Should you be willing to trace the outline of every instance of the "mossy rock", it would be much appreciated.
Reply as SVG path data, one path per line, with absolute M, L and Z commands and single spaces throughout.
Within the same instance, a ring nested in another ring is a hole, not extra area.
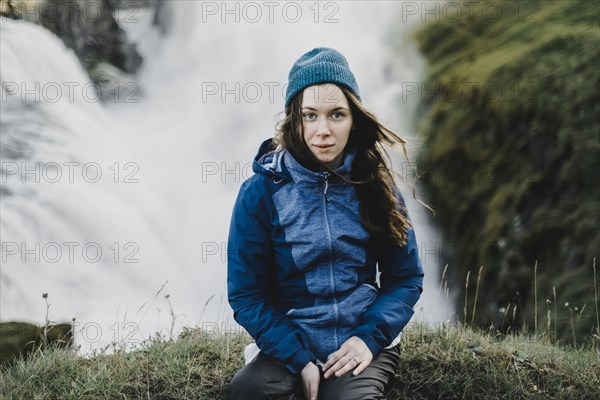
M 55 324 L 51 324 L 46 327 L 24 322 L 4 322 L 0 324 L 0 365 L 5 367 L 11 365 L 20 358 L 25 358 L 39 349 L 45 349 L 50 347 L 71 348 L 73 341 L 73 335 L 72 324 L 68 323 Z
M 494 21 L 467 14 L 451 22 L 447 17 L 428 24 L 416 35 L 421 50 L 430 63 L 425 87 L 438 89 L 440 95 L 426 96 L 420 111 L 422 117 L 416 128 L 425 135 L 419 161 L 429 202 L 437 212 L 445 242 L 464 250 L 476 247 L 475 251 L 463 251 L 456 257 L 442 260 L 441 265 L 448 263 L 449 286 L 455 290 L 461 311 L 466 294 L 472 306 L 478 269 L 483 266 L 475 321 L 487 326 L 503 318 L 498 310 L 508 305 L 519 307 L 513 328 L 525 323 L 534 327 L 534 264 L 538 264 L 538 318 L 547 314 L 546 300 L 555 285 L 559 301 L 587 307 L 579 322 L 580 331 L 590 339 L 595 319 L 592 265 L 600 247 L 600 91 L 599 3 L 582 0 L 556 2 L 530 1 L 523 3 L 508 0 L 492 2 L 501 9 L 501 17 Z M 563 325 L 557 331 L 570 333 L 570 310 L 562 308 L 552 320 Z M 455 86 L 465 88 L 462 97 L 450 100 L 444 93 Z M 528 19 L 515 18 L 516 4 L 523 6 Z M 471 270 L 470 288 L 465 289 L 465 278 Z M 465 89 L 474 83 L 479 86 L 471 93 Z M 457 168 L 463 174 L 448 174 Z M 568 287 L 562 277 L 570 276 Z

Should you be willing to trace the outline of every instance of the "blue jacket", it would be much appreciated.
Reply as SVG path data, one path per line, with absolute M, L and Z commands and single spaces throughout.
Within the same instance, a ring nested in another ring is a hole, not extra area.
M 242 184 L 233 210 L 228 241 L 228 295 L 235 319 L 255 340 L 261 351 L 284 362 L 291 373 L 297 373 L 310 361 L 323 362 L 351 336 L 360 337 L 370 349 L 374 357 L 397 337 L 413 315 L 413 307 L 422 293 L 423 270 L 419 259 L 414 231 L 409 230 L 407 247 L 384 244 L 364 228 L 360 220 L 359 203 L 355 187 L 326 172 L 314 172 L 302 166 L 285 150 L 267 154 L 272 142 L 269 138 L 263 142 L 253 162 L 254 175 Z M 347 147 L 342 164 L 335 171 L 349 178 L 356 150 Z M 381 273 L 378 286 L 376 279 L 377 262 Z M 400 202 L 405 203 L 399 191 L 395 189 Z

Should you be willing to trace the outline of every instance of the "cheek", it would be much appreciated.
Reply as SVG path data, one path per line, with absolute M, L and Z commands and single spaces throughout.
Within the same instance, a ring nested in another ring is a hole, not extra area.
M 314 130 L 305 124 L 303 126 L 303 138 L 304 136 L 305 140 L 309 140 L 313 135 L 314 137 Z

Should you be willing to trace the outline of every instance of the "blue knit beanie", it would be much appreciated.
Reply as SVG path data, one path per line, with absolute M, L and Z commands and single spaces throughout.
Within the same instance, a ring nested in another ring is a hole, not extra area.
M 350 69 L 347 61 L 343 55 L 334 49 L 324 47 L 320 47 L 309 51 L 300 57 L 291 68 L 288 78 L 288 84 L 285 101 L 285 108 L 287 108 L 297 94 L 307 87 L 317 84 L 324 83 L 334 83 L 345 87 L 354 93 L 360 101 L 360 96 L 358 86 L 354 76 Z

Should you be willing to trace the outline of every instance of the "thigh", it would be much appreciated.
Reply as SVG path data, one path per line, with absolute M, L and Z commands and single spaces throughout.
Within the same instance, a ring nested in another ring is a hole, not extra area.
M 353 376 L 351 371 L 338 378 L 334 376 L 327 379 L 322 379 L 319 391 L 319 399 L 329 400 L 342 399 L 347 400 L 358 399 L 362 400 L 383 399 L 388 389 L 391 381 L 397 370 L 399 359 L 399 344 L 392 348 L 383 350 L 374 358 L 369 366 L 359 376 Z
M 227 399 L 234 400 L 247 400 L 270 399 L 292 400 L 303 399 L 302 394 L 301 383 L 299 375 L 292 374 L 285 366 L 285 364 L 274 358 L 267 356 L 260 352 L 253 361 L 247 364 L 236 373 L 230 384 L 227 395 Z

